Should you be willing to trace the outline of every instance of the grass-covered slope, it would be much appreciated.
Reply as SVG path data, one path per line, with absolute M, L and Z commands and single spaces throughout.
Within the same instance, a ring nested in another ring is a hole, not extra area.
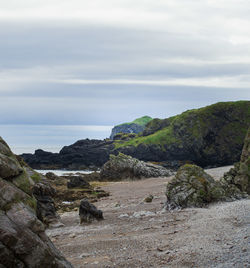
M 117 134 L 126 133 L 133 133 L 137 134 L 141 132 L 145 129 L 146 124 L 152 120 L 152 118 L 148 116 L 143 116 L 143 117 L 135 119 L 134 121 L 127 123 L 125 123 L 115 126 L 112 130 L 110 138 L 113 139 Z
M 203 166 L 210 165 L 231 164 L 236 161 L 239 161 L 240 155 L 244 140 L 250 121 L 250 101 L 238 101 L 236 102 L 221 102 L 199 109 L 189 110 L 179 115 L 165 119 L 153 119 L 147 124 L 145 130 L 138 136 L 125 142 L 117 141 L 115 145 L 117 150 L 145 160 L 162 161 L 175 160 L 192 161 Z
M 139 118 L 138 118 L 133 121 L 128 123 L 123 123 L 116 126 L 119 126 L 133 124 L 138 124 L 136 125 L 144 126 L 153 119 L 149 116 L 144 116 Z

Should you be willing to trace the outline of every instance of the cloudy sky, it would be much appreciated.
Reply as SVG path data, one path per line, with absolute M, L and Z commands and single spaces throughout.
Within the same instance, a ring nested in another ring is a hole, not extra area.
M 250 99 L 250 0 L 125 0 L 9 0 L 0 2 L 0 114 L 0 135 L 15 146 L 30 141 L 36 147 L 46 143 L 62 145 L 72 142 L 79 138 L 104 138 L 108 136 L 111 126 L 145 115 L 162 118 L 177 114 L 188 109 L 197 108 L 220 101 Z

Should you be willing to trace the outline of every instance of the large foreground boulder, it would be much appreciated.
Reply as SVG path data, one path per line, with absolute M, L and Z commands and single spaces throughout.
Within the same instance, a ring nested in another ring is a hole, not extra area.
M 238 163 L 218 181 L 216 181 L 201 168 L 194 165 L 185 165 L 180 168 L 175 176 L 167 186 L 166 192 L 167 200 L 166 204 L 169 209 L 180 207 L 182 208 L 189 207 L 202 207 L 211 202 L 220 201 L 230 201 L 246 197 L 250 194 L 250 129 L 249 127 L 245 140 L 240 163 Z
M 90 223 L 94 220 L 102 220 L 103 218 L 103 212 L 100 210 L 99 210 L 92 204 L 86 199 L 83 199 L 82 201 L 81 199 L 79 211 L 80 223 L 86 222 L 84 223 Z
M 242 198 L 246 196 L 245 193 L 241 192 L 239 188 L 232 184 L 229 184 L 223 181 L 216 181 L 200 167 L 193 165 L 187 164 L 178 169 L 176 176 L 168 183 L 166 190 L 167 201 L 166 204 L 167 208 L 171 209 L 175 208 L 198 207 L 203 207 L 212 202 L 221 201 L 230 201 Z
M 54 246 L 45 233 L 45 225 L 36 217 L 36 210 L 37 202 L 32 193 L 33 186 L 37 183 L 40 178 L 36 173 L 26 166 L 22 165 L 11 151 L 6 143 L 0 137 L 0 152 L 2 161 L 0 163 L 0 237 L 0 268 L 19 267 L 29 267 L 68 268 L 73 267 L 61 254 Z
M 149 163 L 144 162 L 126 155 L 120 153 L 116 156 L 114 155 L 110 155 L 110 160 L 104 164 L 100 172 L 100 176 L 102 180 L 114 180 L 133 179 L 137 179 L 153 177 L 161 177 L 170 176 L 171 172 L 164 167 Z

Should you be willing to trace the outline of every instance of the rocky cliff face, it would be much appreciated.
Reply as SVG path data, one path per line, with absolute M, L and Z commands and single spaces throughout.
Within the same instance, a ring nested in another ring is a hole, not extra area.
M 102 166 L 109 158 L 110 153 L 116 155 L 120 152 L 143 161 L 164 162 L 165 166 L 177 167 L 186 162 L 191 162 L 203 167 L 229 165 L 239 161 L 244 140 L 250 121 L 250 101 L 239 101 L 237 102 L 231 102 L 219 103 L 202 108 L 188 111 L 176 116 L 165 119 L 154 119 L 149 122 L 143 132 L 134 137 L 127 134 L 119 135 L 113 140 L 106 140 L 102 141 L 94 140 L 81 140 L 72 145 L 64 147 L 59 154 L 52 154 L 38 149 L 34 155 L 30 154 L 26 154 L 22 155 L 26 162 L 33 168 L 54 168 L 83 169 L 90 166 Z
M 116 149 L 121 152 L 142 160 L 153 161 L 190 161 L 203 167 L 210 166 L 217 166 L 228 165 L 233 163 L 239 161 L 244 140 L 250 121 L 250 101 L 239 101 L 237 102 L 219 103 L 199 109 L 187 111 L 179 115 L 163 120 L 155 119 L 148 123 L 147 127 L 140 136 L 125 142 L 120 142 L 116 141 Z
M 45 227 L 41 221 L 36 217 L 36 208 L 37 204 L 36 200 L 32 194 L 32 190 L 35 183 L 39 181 L 39 176 L 33 170 L 19 162 L 6 143 L 0 137 L 0 267 L 6 268 L 13 267 L 56 267 L 60 268 L 67 267 L 72 267 L 55 247 L 45 233 Z
M 137 134 L 141 132 L 145 129 L 146 124 L 152 120 L 152 118 L 148 116 L 144 116 L 144 117 L 139 118 L 130 123 L 126 123 L 115 126 L 112 130 L 111 134 L 110 139 L 114 139 L 115 136 L 120 133 L 133 133 Z

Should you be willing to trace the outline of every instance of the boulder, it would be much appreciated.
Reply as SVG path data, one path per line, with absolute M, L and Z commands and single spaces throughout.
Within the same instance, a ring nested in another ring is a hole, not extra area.
M 137 179 L 153 177 L 161 177 L 170 176 L 171 172 L 163 167 L 153 164 L 144 162 L 126 155 L 120 153 L 116 156 L 114 155 L 110 155 L 110 160 L 104 164 L 100 172 L 100 176 L 102 180 L 114 180 L 133 179 Z
M 102 220 L 103 218 L 103 212 L 100 210 L 99 210 L 92 204 L 86 199 L 82 199 L 84 200 L 81 200 L 79 210 L 80 223 L 87 222 L 85 223 L 89 223 L 96 219 L 97 220 Z
M 167 200 L 167 204 L 168 208 L 175 208 L 182 207 L 180 208 L 191 207 L 202 207 L 207 204 L 211 202 L 213 199 L 211 192 L 212 189 L 215 190 L 217 186 L 213 178 L 209 175 L 201 168 L 195 165 L 190 165 L 186 164 L 179 169 L 175 177 L 168 183 L 166 191 Z M 222 189 L 218 189 L 219 191 Z
M 44 182 L 42 183 L 38 183 L 33 186 L 33 194 L 37 201 L 36 212 L 38 219 L 48 226 L 52 226 L 57 225 L 60 223 L 59 219 L 60 219 L 56 211 L 55 204 L 52 198 L 55 194 L 56 192 L 54 188 Z
M 90 188 L 90 184 L 81 176 L 68 176 L 69 182 L 67 182 L 67 187 L 70 188 Z
M 0 178 L 0 267 L 27 267 L 34 268 L 38 267 L 59 268 L 71 268 L 72 266 L 55 247 L 45 233 L 45 225 L 40 221 L 36 215 L 36 210 L 37 202 L 32 193 L 32 188 L 40 178 L 39 175 L 26 166 L 22 166 L 18 161 L 15 156 L 10 150 L 5 142 L 0 137 L 0 154 L 6 160 L 6 156 L 13 161 L 1 161 L 0 166 L 1 173 Z
M 168 184 L 166 188 L 166 197 L 167 195 L 166 207 L 170 209 L 192 207 L 202 207 L 207 206 L 210 202 L 225 201 L 231 201 L 247 197 L 247 195 L 243 192 L 234 184 L 229 181 L 223 179 L 216 181 L 200 167 L 193 165 L 187 164 L 181 167 L 180 167 L 175 176 Z
M 45 175 L 47 179 L 52 180 L 56 180 L 58 178 L 57 174 L 56 176 L 53 172 L 47 172 Z

